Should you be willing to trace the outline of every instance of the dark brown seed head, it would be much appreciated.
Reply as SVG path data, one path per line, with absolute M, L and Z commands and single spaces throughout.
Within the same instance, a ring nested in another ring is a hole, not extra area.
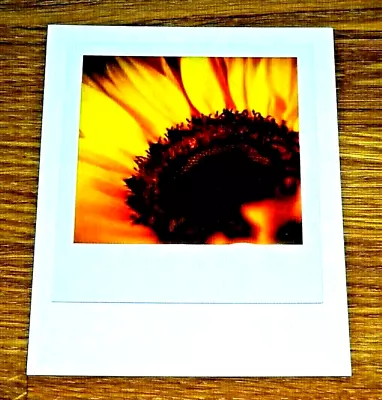
M 204 243 L 213 233 L 220 232 L 231 238 L 250 236 L 251 227 L 243 220 L 240 210 L 243 204 L 284 195 L 290 195 L 295 192 L 300 180 L 300 165 L 298 133 L 288 129 L 284 123 L 278 124 L 270 117 L 264 118 L 258 113 L 245 111 L 235 112 L 225 109 L 221 114 L 217 113 L 211 116 L 202 115 L 192 118 L 187 125 L 180 124 L 168 130 L 166 136 L 155 143 L 150 142 L 147 157 L 136 157 L 136 173 L 125 181 L 129 189 L 127 203 L 134 212 L 133 219 L 137 224 L 142 224 L 151 228 L 163 243 Z

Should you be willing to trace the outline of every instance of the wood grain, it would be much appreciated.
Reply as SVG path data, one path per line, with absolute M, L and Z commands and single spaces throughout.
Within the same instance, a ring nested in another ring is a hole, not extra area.
M 143 0 L 138 2 L 117 0 L 40 1 L 18 0 L 2 0 L 0 4 L 0 150 L 1 157 L 0 228 L 1 261 L 0 275 L 0 398 L 5 400 L 36 399 L 238 399 L 378 399 L 382 399 L 382 327 L 381 275 L 382 227 L 381 94 L 382 66 L 382 4 L 377 0 L 301 1 L 297 4 L 285 0 L 255 1 L 181 0 L 163 1 Z M 81 24 L 196 26 L 330 26 L 335 28 L 336 60 L 344 216 L 353 372 L 352 378 L 325 379 L 321 378 L 258 379 L 92 378 L 26 378 L 25 369 L 29 312 L 41 122 L 46 26 L 53 23 Z

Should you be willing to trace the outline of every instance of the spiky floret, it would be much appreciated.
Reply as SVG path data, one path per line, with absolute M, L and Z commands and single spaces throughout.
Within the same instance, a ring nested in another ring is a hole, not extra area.
M 285 123 L 277 124 L 272 117 L 265 118 L 253 111 L 235 112 L 225 109 L 222 113 L 208 116 L 202 115 L 194 117 L 185 124 L 180 124 L 169 129 L 166 135 L 155 143 L 150 142 L 147 157 L 136 157 L 136 173 L 125 181 L 129 189 L 127 203 L 135 213 L 132 217 L 135 223 L 151 227 L 160 240 L 165 243 L 204 243 L 214 233 L 221 232 L 228 237 L 249 237 L 252 228 L 243 219 L 240 210 L 243 204 L 277 196 L 293 194 L 300 179 L 299 134 L 289 129 Z

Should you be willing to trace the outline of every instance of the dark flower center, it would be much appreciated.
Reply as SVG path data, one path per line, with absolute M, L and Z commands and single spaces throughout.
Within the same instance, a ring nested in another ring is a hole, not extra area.
M 146 157 L 137 157 L 136 173 L 125 181 L 129 189 L 127 203 L 134 212 L 133 218 L 136 223 L 150 227 L 163 243 L 205 243 L 209 237 L 219 231 L 230 238 L 251 236 L 251 227 L 241 216 L 241 205 L 259 200 L 294 194 L 300 179 L 300 166 L 298 133 L 288 129 L 284 123 L 279 125 L 271 118 L 264 118 L 258 113 L 245 111 L 241 113 L 224 110 L 221 114 L 194 117 L 185 125 L 181 124 L 169 129 L 165 137 L 156 143 L 150 143 Z

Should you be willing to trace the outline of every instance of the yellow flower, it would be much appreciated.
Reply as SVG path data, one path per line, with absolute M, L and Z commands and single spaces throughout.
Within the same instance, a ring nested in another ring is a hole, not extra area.
M 210 58 L 188 57 L 177 59 L 173 62 L 163 58 L 121 57 L 108 64 L 103 72 L 98 74 L 84 74 L 82 83 L 75 219 L 74 241 L 85 243 L 160 243 L 157 233 L 147 225 L 134 223 L 132 216 L 135 212 L 128 205 L 127 199 L 130 193 L 125 181 L 137 173 L 137 157 L 146 157 L 150 144 L 166 139 L 167 130 L 201 115 L 216 115 L 226 109 L 235 111 L 254 110 L 264 116 L 271 115 L 280 126 L 284 120 L 289 130 L 298 131 L 298 110 L 297 71 L 296 58 Z M 237 241 L 268 243 L 277 242 L 277 228 L 289 221 L 301 222 L 300 190 L 298 180 L 296 191 L 288 197 L 283 196 L 243 205 L 241 211 L 244 219 L 255 228 L 250 237 L 228 239 L 224 234 L 218 231 L 209 237 L 207 243 L 227 243 Z

